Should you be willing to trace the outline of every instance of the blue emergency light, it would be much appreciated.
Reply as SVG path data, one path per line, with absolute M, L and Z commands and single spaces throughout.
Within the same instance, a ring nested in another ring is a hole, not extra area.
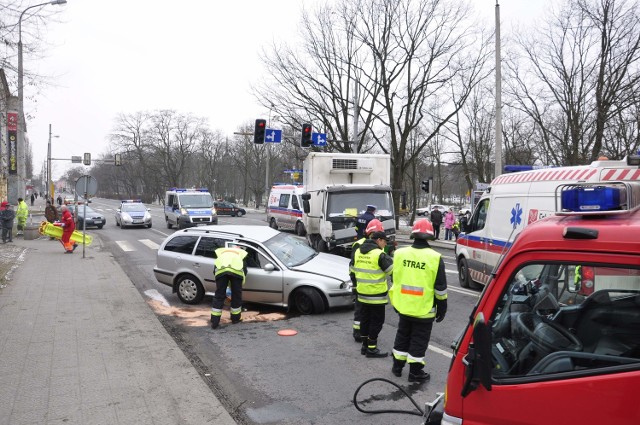
M 208 189 L 206 188 L 172 188 L 168 191 L 173 191 L 182 193 L 185 192 L 208 192 Z
M 625 188 L 620 186 L 610 186 L 601 185 L 597 186 L 581 186 L 564 189 L 561 193 L 561 210 L 564 212 L 591 212 L 618 211 L 628 209 L 627 196 L 627 192 Z

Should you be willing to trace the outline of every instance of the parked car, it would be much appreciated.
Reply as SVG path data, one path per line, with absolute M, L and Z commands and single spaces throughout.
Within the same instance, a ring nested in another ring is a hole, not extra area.
M 351 281 L 349 277 L 349 259 L 326 253 L 317 253 L 298 237 L 264 226 L 238 225 L 220 225 L 189 228 L 172 234 L 159 246 L 154 274 L 158 282 L 171 287 L 181 301 L 187 304 L 197 304 L 207 295 L 213 295 L 215 291 L 214 269 L 215 249 L 226 246 L 242 246 L 248 251 L 247 262 L 248 271 L 243 289 L 243 301 L 297 309 L 302 314 L 319 314 L 330 308 L 352 306 L 354 299 Z
M 237 206 L 236 204 L 225 201 L 215 201 L 214 206 L 218 215 L 229 215 L 235 217 L 241 217 L 246 214 L 246 210 L 242 208 Z
M 152 218 L 148 208 L 139 200 L 123 200 L 119 208 L 116 210 L 115 217 L 116 226 L 120 226 L 123 230 L 125 227 L 138 226 L 144 226 L 150 228 L 152 227 Z
M 90 206 L 80 205 L 76 208 L 68 205 L 70 212 L 75 216 L 77 216 L 77 225 L 78 231 L 84 227 L 96 227 L 101 230 L 106 223 L 105 216 L 89 207 Z
M 439 204 L 433 204 L 426 207 L 424 207 L 416 209 L 416 215 L 429 217 L 430 216 L 430 212 L 432 211 L 434 207 L 438 207 L 440 211 L 444 214 L 444 212 L 448 210 L 450 207 L 445 205 Z

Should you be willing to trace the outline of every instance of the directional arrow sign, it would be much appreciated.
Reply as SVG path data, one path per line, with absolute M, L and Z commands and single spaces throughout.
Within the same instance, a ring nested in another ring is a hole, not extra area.
M 265 134 L 265 142 L 270 143 L 281 143 L 282 135 L 282 130 L 272 129 L 268 129 L 267 127 Z
M 312 133 L 312 141 L 314 146 L 319 146 L 319 147 L 328 145 L 327 144 L 327 137 L 325 133 Z

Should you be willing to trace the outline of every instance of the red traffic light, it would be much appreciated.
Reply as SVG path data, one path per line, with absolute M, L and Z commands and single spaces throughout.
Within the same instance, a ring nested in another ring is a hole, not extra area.
M 312 144 L 312 125 L 308 123 L 304 123 L 303 125 L 302 123 L 302 128 L 301 147 L 310 147 Z
M 256 119 L 255 123 L 254 132 L 254 143 L 256 144 L 260 144 L 264 143 L 265 139 L 266 125 L 266 120 L 262 119 Z

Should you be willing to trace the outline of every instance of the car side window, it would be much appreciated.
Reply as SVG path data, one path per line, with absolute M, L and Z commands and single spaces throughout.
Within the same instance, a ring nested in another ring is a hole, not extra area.
M 280 197 L 279 203 L 279 207 L 284 208 L 288 208 L 289 204 L 290 195 L 288 194 L 282 194 Z
M 168 241 L 164 248 L 165 251 L 169 251 L 174 252 L 186 254 L 192 254 L 195 246 L 199 236 L 177 236 Z
M 485 199 L 483 202 L 478 204 L 471 219 L 469 227 L 471 232 L 483 229 L 485 226 L 487 213 L 489 205 L 489 199 Z
M 296 195 L 295 194 L 292 198 L 292 208 L 295 209 L 300 209 L 299 205 L 298 196 Z
M 217 238 L 206 237 L 202 237 L 200 240 L 196 249 L 195 255 L 200 256 L 211 258 L 216 258 L 215 251 L 217 249 L 225 246 L 225 241 L 221 239 Z

